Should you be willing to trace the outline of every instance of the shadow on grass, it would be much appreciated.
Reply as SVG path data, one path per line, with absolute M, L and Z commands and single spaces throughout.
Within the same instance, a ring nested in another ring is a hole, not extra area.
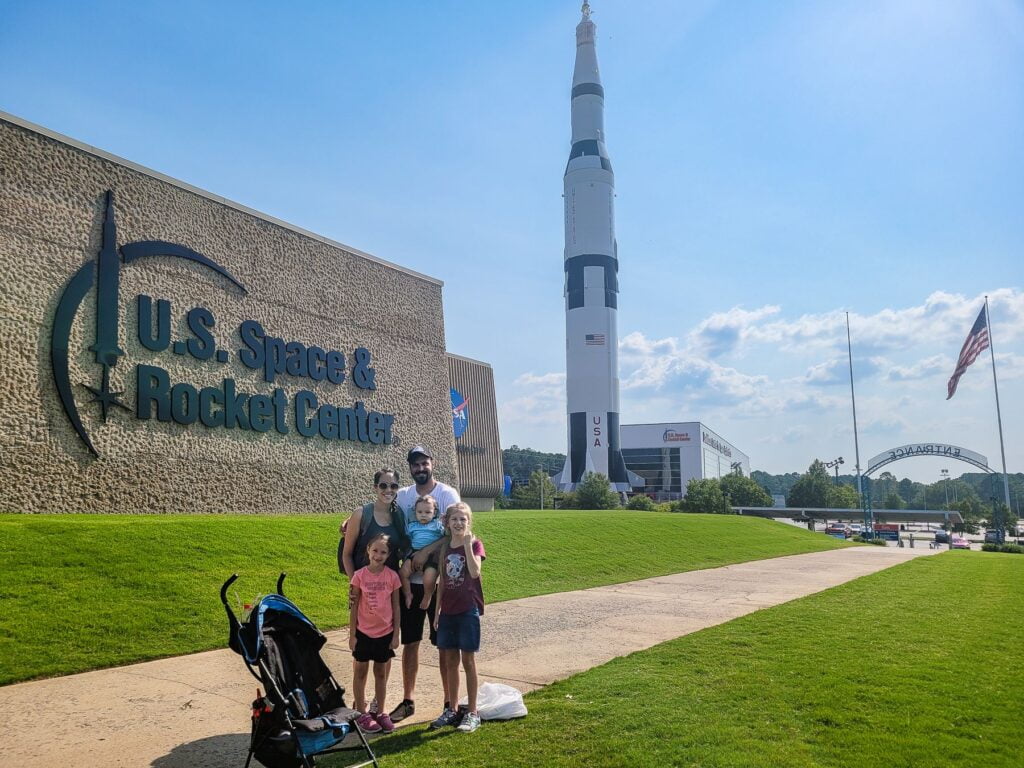
M 370 746 L 377 758 L 381 758 L 401 754 L 408 750 L 449 737 L 457 733 L 454 729 L 450 728 L 430 732 L 425 724 L 419 724 L 397 729 L 394 733 L 387 735 L 375 735 L 369 738 Z M 346 765 L 345 753 L 330 755 L 326 755 L 317 758 L 318 763 L 328 768 Z

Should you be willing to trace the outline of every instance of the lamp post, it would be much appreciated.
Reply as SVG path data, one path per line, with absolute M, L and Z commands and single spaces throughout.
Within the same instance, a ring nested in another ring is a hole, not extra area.
M 844 459 L 840 456 L 833 460 L 828 462 L 825 462 L 824 465 L 827 468 L 835 468 L 835 476 L 834 485 L 838 486 L 838 478 L 839 466 L 844 463 Z
M 945 502 L 946 509 L 950 508 L 949 507 L 949 495 L 948 491 L 949 469 L 941 469 L 940 473 L 943 479 L 944 488 Z

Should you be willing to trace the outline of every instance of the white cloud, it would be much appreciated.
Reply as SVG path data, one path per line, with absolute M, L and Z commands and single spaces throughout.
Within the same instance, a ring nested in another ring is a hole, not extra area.
M 780 308 L 774 304 L 751 310 L 735 307 L 726 312 L 713 314 L 699 324 L 687 338 L 687 347 L 710 357 L 719 357 L 728 353 L 766 346 L 785 351 L 846 348 L 845 313 L 841 310 L 789 319 L 779 319 Z M 900 309 L 887 308 L 870 315 L 849 314 L 853 347 L 869 354 L 895 350 L 903 352 L 920 346 L 960 344 L 965 338 L 984 302 L 984 295 L 971 297 L 939 291 L 928 296 L 922 304 Z M 993 334 L 997 344 L 1016 341 L 1024 335 L 1024 292 L 1014 288 L 1000 288 L 989 293 Z M 680 346 L 676 339 L 665 339 L 655 343 L 670 346 Z
M 910 381 L 924 379 L 941 373 L 951 374 L 955 364 L 954 359 L 946 355 L 934 355 L 907 366 L 891 365 L 885 374 L 885 379 L 889 381 Z
M 767 305 L 758 309 L 748 311 L 736 306 L 726 312 L 715 313 L 700 323 L 690 335 L 689 342 L 692 347 L 700 349 L 710 356 L 714 357 L 733 351 L 745 340 L 746 335 L 766 318 L 776 315 L 780 310 L 779 306 Z
M 778 306 L 768 305 L 750 310 L 738 307 L 707 317 L 692 330 L 677 337 L 652 338 L 639 331 L 628 333 L 619 343 L 621 413 L 625 423 L 698 420 L 712 425 L 742 450 L 750 449 L 753 465 L 773 471 L 803 470 L 815 457 L 842 454 L 853 464 L 854 446 L 844 311 L 786 318 Z M 937 291 L 916 306 L 884 309 L 871 315 L 851 315 L 861 461 L 887 446 L 920 440 L 958 441 L 993 455 L 991 383 L 988 360 L 982 359 L 966 373 L 954 403 L 945 402 L 945 385 L 961 345 L 984 300 Z M 514 380 L 514 396 L 501 405 L 503 425 L 513 419 L 524 433 L 549 435 L 557 451 L 565 439 L 565 374 L 529 372 Z M 1024 357 L 1018 350 L 1024 334 L 1024 294 L 1016 289 L 1002 289 L 989 293 L 1005 423 L 1020 411 L 1015 403 L 1024 374 Z M 531 444 L 528 436 L 518 443 Z

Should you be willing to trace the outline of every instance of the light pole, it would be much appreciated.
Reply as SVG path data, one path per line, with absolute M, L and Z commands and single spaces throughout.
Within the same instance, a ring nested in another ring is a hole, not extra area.
M 839 466 L 844 463 L 844 459 L 840 456 L 833 460 L 825 463 L 824 466 L 827 468 L 835 468 L 835 476 L 834 485 L 838 486 L 838 478 Z
M 543 512 L 544 509 L 544 481 L 547 477 L 545 469 L 542 466 L 539 471 L 541 476 L 540 479 L 540 507 Z
M 941 469 L 940 473 L 943 479 L 944 483 L 945 505 L 947 510 L 949 507 L 949 495 L 948 491 L 949 469 Z

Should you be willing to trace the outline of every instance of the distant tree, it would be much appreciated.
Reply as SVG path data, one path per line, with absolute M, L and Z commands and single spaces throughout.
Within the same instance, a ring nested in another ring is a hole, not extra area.
M 506 497 L 503 493 L 495 498 L 494 509 L 513 509 L 517 508 L 512 498 Z
M 528 485 L 516 487 L 513 491 L 513 498 L 515 499 L 517 508 L 534 509 L 540 509 L 542 500 L 544 508 L 554 508 L 554 503 L 556 488 L 554 484 L 546 473 L 539 469 L 530 474 Z
M 898 492 L 901 497 L 908 504 L 914 501 L 916 495 L 918 490 L 914 485 L 919 485 L 908 479 L 904 478 L 898 482 Z
M 999 501 L 994 504 L 990 502 L 986 507 L 986 520 L 988 528 L 992 528 L 1001 527 L 1007 536 L 1012 536 L 1016 528 L 1018 520 L 1017 516 L 1010 511 L 1004 502 Z
M 723 494 L 719 480 L 713 478 L 701 479 L 693 478 L 688 483 L 685 497 L 679 502 L 678 509 L 683 512 L 698 513 L 704 513 L 727 514 L 731 512 L 728 502 Z
M 787 506 L 794 507 L 823 508 L 827 507 L 827 498 L 828 490 L 831 486 L 831 480 L 823 463 L 817 459 L 812 462 L 805 474 L 795 483 L 787 497 Z
M 990 511 L 985 508 L 977 497 L 973 495 L 951 504 L 951 510 L 959 512 L 963 520 L 962 524 L 954 526 L 954 531 L 969 533 L 978 533 L 981 524 L 983 520 Z
M 630 499 L 626 505 L 626 509 L 634 510 L 649 511 L 654 510 L 656 506 L 653 500 L 644 494 L 636 494 Z
M 779 494 L 784 496 L 788 495 L 790 490 L 800 477 L 799 473 L 793 472 L 780 475 L 771 475 L 759 470 L 754 470 L 751 474 L 751 478 L 755 481 L 770 494 Z
M 860 504 L 856 490 L 850 485 L 841 484 L 829 486 L 826 493 L 826 507 L 833 509 L 854 509 L 859 508 Z
M 612 509 L 620 506 L 619 495 L 611 490 L 608 477 L 600 473 L 593 473 L 587 472 L 575 490 L 576 503 L 580 509 Z
M 769 493 L 751 478 L 744 477 L 740 474 L 730 474 L 721 478 L 719 482 L 720 488 L 730 506 L 746 506 L 769 507 L 773 506 L 773 499 Z
M 549 476 L 562 469 L 566 455 L 557 453 L 546 453 L 514 445 L 510 448 L 502 450 L 502 458 L 503 472 L 511 477 L 516 485 L 526 484 L 531 474 L 538 469 L 545 471 Z
M 560 492 L 556 498 L 556 505 L 558 509 L 578 509 L 580 508 L 577 501 L 576 494 L 572 492 Z
M 904 509 L 906 505 L 905 501 L 899 495 L 895 490 L 891 490 L 882 503 L 882 508 L 892 510 Z

